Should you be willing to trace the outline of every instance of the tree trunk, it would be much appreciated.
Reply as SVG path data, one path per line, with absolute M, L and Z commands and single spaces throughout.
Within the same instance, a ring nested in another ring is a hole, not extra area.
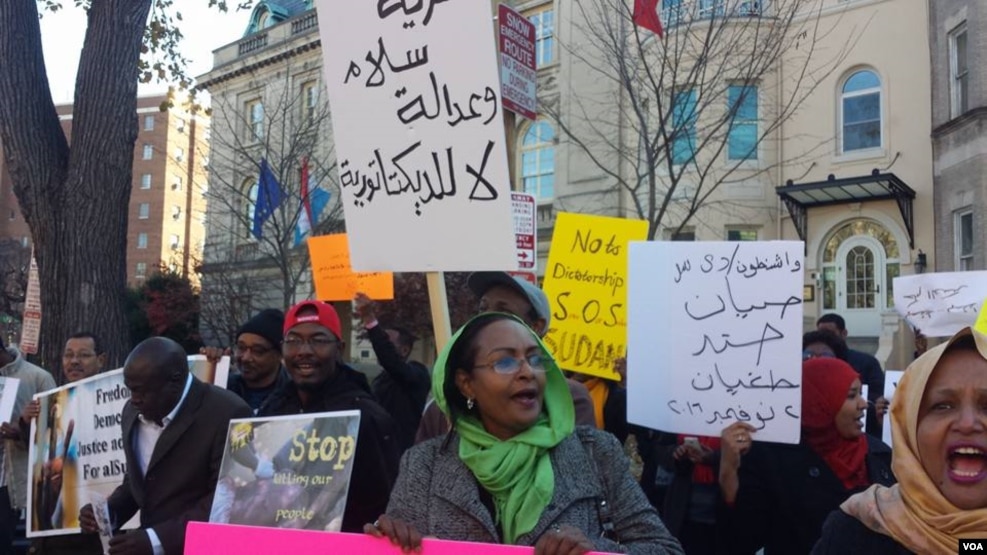
M 127 229 L 134 146 L 137 135 L 136 99 L 139 55 L 152 0 L 93 0 L 88 15 L 88 25 L 77 77 L 70 149 L 56 115 L 45 71 L 36 0 L 1 0 L 0 9 L 0 101 L 0 137 L 19 204 L 32 233 L 40 275 L 43 314 L 40 345 L 41 365 L 60 376 L 60 352 L 68 335 L 85 329 L 98 335 L 105 342 L 111 367 L 119 365 L 129 349 L 124 303 L 125 294 Z

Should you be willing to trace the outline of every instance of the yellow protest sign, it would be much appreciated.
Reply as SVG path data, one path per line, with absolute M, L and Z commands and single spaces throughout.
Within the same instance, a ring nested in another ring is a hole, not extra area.
M 987 335 L 987 300 L 986 298 L 980 310 L 979 315 L 975 324 L 974 329 L 986 335 Z
M 626 321 L 628 243 L 647 239 L 648 225 L 647 221 L 566 213 L 559 213 L 556 221 L 543 286 L 551 307 L 550 330 L 544 339 L 562 368 L 590 375 L 619 379 L 614 370 L 615 359 L 625 356 L 627 336 Z
M 327 235 L 310 237 L 307 241 L 317 298 L 324 301 L 345 301 L 352 300 L 358 292 L 363 292 L 375 300 L 384 300 L 393 299 L 393 273 L 386 272 L 354 273 L 351 267 L 348 239 L 346 234 Z

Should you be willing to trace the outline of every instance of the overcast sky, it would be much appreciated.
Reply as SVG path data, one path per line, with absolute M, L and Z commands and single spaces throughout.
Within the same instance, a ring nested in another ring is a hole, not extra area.
M 41 21 L 43 46 L 48 75 L 55 104 L 72 102 L 75 79 L 79 61 L 79 52 L 83 44 L 86 22 L 85 12 L 74 7 L 71 2 L 63 2 L 65 9 L 55 13 L 45 13 Z M 190 62 L 188 73 L 194 77 L 208 72 L 212 66 L 212 51 L 241 37 L 249 19 L 250 12 L 221 13 L 216 9 L 206 9 L 206 0 L 179 0 L 183 17 L 182 30 L 185 35 L 183 49 Z M 141 85 L 139 92 L 140 96 L 161 93 L 167 91 L 167 84 Z

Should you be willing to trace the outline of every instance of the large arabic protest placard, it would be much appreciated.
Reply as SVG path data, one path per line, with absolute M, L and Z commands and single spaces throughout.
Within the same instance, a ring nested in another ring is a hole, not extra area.
M 360 411 L 337 412 L 262 418 L 239 419 L 231 421 L 218 482 L 209 522 L 269 527 L 333 531 L 340 531 L 351 476 L 359 427 Z
M 333 533 L 286 529 L 276 530 L 254 527 L 196 522 L 189 522 L 186 535 L 185 555 L 211 555 L 224 554 L 251 555 L 269 555 L 275 553 L 292 553 L 296 554 L 319 553 L 374 555 L 404 555 L 402 549 L 386 538 L 376 538 L 367 534 Z M 431 538 L 424 538 L 420 552 L 415 552 L 422 555 L 533 555 L 534 547 L 442 540 Z M 600 552 L 590 552 L 586 555 L 604 555 Z
M 40 402 L 40 416 L 32 422 L 29 451 L 28 537 L 68 534 L 79 532 L 78 514 L 81 507 L 88 503 L 93 492 L 108 497 L 122 481 L 126 470 L 126 461 L 121 430 L 121 412 L 130 395 L 123 382 L 123 370 L 119 369 L 91 377 L 35 396 Z
M 949 337 L 965 327 L 974 325 L 981 306 L 987 298 L 987 271 L 956 272 L 921 274 L 894 278 L 894 301 L 896 311 L 912 326 L 920 330 L 922 334 L 928 337 Z
M 355 2 L 351 0 L 316 0 L 325 72 L 353 268 L 358 271 L 440 271 L 501 270 L 515 267 L 515 244 L 511 218 L 510 187 L 502 117 L 496 43 L 489 2 L 430 0 L 419 1 L 389 0 Z
M 631 244 L 629 266 L 628 421 L 668 432 L 719 437 L 722 428 L 736 421 L 746 421 L 758 429 L 755 439 L 796 444 L 800 437 L 803 258 L 803 242 L 652 242 Z
M 558 213 L 544 279 L 544 291 L 548 297 L 552 312 L 549 332 L 544 340 L 563 369 L 619 380 L 614 370 L 615 359 L 625 356 L 627 336 L 626 308 L 627 304 L 627 250 L 629 242 L 647 238 L 648 225 L 647 221 L 566 213 Z
M 351 266 L 349 247 L 346 234 L 333 234 L 311 237 L 307 240 L 315 289 L 317 298 L 324 301 L 351 301 L 359 291 L 376 300 L 386 300 L 393 299 L 393 273 L 387 272 L 354 273 Z

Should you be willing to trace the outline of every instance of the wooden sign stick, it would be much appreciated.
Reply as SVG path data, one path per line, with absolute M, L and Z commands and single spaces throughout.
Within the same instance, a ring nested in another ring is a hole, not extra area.
M 437 352 L 441 352 L 451 337 L 451 327 L 449 315 L 447 296 L 443 272 L 427 272 L 426 276 L 433 324 L 433 330 Z

